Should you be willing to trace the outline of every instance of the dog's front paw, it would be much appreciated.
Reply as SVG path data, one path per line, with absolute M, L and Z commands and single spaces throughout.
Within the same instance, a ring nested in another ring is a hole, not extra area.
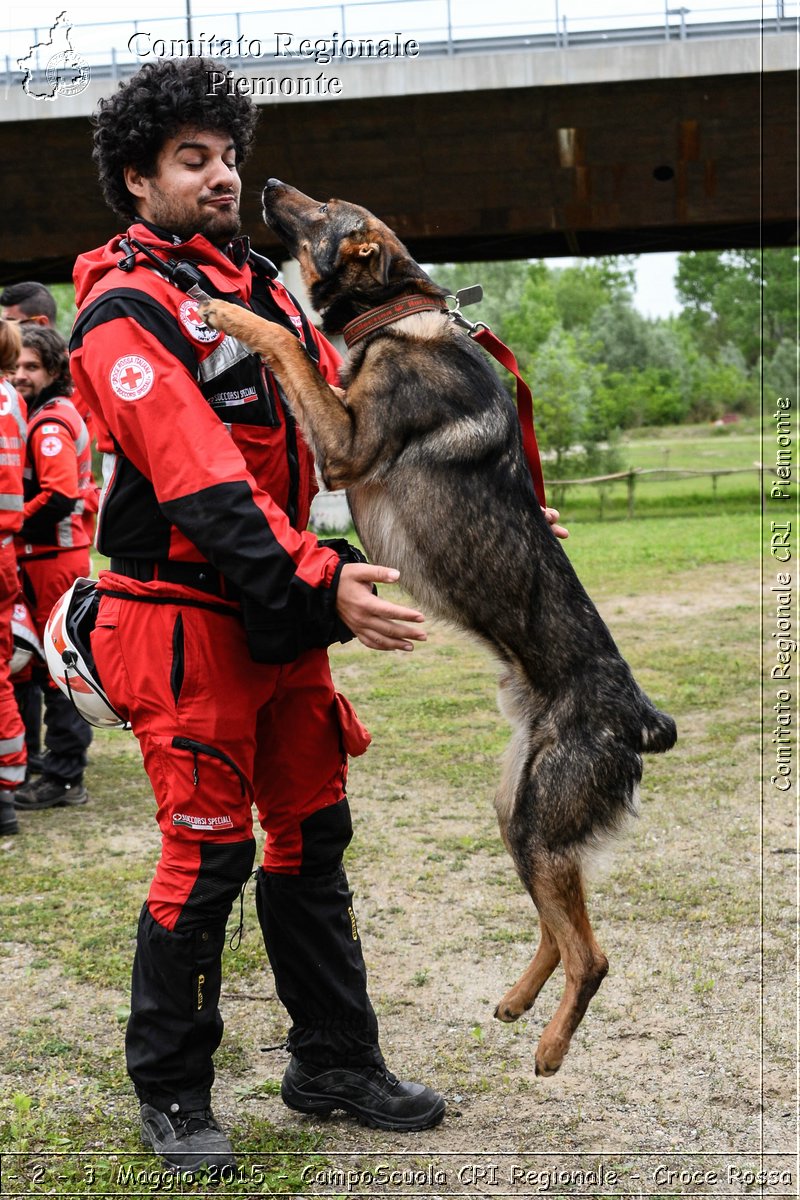
M 229 323 L 232 315 L 237 313 L 237 307 L 225 301 L 209 299 L 199 303 L 197 307 L 199 315 L 205 324 L 211 328 L 220 330 L 224 332 L 231 332 L 226 323 L 226 316 Z
M 276 355 L 282 344 L 282 338 L 291 345 L 297 342 L 295 336 L 278 325 L 266 321 L 247 308 L 220 299 L 209 299 L 198 303 L 198 312 L 202 320 L 212 328 L 219 330 L 235 338 L 251 350 L 261 355 L 271 368 L 275 367 L 277 360 Z

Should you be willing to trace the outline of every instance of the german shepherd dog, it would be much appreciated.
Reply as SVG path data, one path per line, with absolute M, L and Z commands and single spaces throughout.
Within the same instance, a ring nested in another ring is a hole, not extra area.
M 540 915 L 541 943 L 528 968 L 498 1003 L 494 1016 L 511 1023 L 529 1009 L 561 960 L 566 978 L 565 994 L 536 1047 L 536 1074 L 551 1075 L 560 1068 L 573 1034 L 609 967 L 595 939 L 586 910 L 582 867 L 589 852 L 636 810 L 643 752 L 666 752 L 676 741 L 676 726 L 640 689 L 542 513 L 523 452 L 517 413 L 482 351 L 448 316 L 443 290 L 433 282 L 389 229 L 365 209 L 334 198 L 323 204 L 276 180 L 270 180 L 263 191 L 264 219 L 297 260 L 325 332 L 334 334 L 377 307 L 412 296 L 428 298 L 432 311 L 413 312 L 366 334 L 353 349 L 341 392 L 326 384 L 292 332 L 229 303 L 213 300 L 200 309 L 209 325 L 232 334 L 261 355 L 280 381 L 293 413 L 315 451 L 323 479 L 330 489 L 346 488 L 355 525 L 371 560 L 395 567 L 420 606 L 477 636 L 501 661 L 500 707 L 514 728 L 495 802 L 503 840 Z

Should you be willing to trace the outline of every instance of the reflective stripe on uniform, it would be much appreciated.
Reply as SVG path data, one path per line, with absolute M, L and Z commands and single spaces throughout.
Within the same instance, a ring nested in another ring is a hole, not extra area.
M 0 757 L 17 752 L 22 749 L 25 743 L 25 736 L 23 734 L 17 737 L 0 740 Z
M 62 548 L 72 548 L 74 544 L 74 536 L 75 532 L 73 524 L 73 519 L 74 511 L 56 524 L 56 544 Z
M 24 765 L 17 767 L 7 766 L 0 764 L 0 790 L 9 785 L 14 787 L 20 784 L 24 780 L 26 773 L 26 768 Z

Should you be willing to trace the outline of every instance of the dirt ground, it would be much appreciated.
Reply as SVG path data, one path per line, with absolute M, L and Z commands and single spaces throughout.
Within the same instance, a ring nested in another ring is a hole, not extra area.
M 490 792 L 469 788 L 470 739 L 464 739 L 464 786 L 387 786 L 394 773 L 377 748 L 352 768 L 350 792 L 357 828 L 349 869 L 387 1063 L 404 1078 L 423 1079 L 445 1093 L 449 1109 L 440 1128 L 401 1136 L 365 1129 L 341 1114 L 317 1123 L 286 1110 L 275 1091 L 287 1059 L 281 1050 L 260 1051 L 281 1041 L 287 1025 L 266 970 L 262 980 L 226 983 L 222 1004 L 227 1030 L 215 1094 L 216 1115 L 227 1125 L 249 1111 L 267 1119 L 280 1131 L 312 1130 L 318 1135 L 319 1159 L 304 1176 L 308 1195 L 546 1195 L 796 1194 L 793 1151 L 796 1128 L 793 911 L 796 863 L 791 810 L 772 797 L 760 807 L 756 591 L 708 570 L 663 596 L 601 597 L 599 606 L 628 657 L 636 664 L 648 640 L 707 643 L 709 654 L 749 652 L 751 685 L 724 714 L 687 705 L 679 723 L 681 741 L 671 756 L 646 763 L 641 812 L 591 886 L 590 907 L 597 936 L 610 961 L 610 972 L 576 1035 L 561 1072 L 549 1080 L 534 1077 L 535 1041 L 561 997 L 561 970 L 547 984 L 533 1012 L 512 1026 L 492 1019 L 495 1003 L 526 966 L 535 946 L 536 920 L 497 835 Z M 56 992 L 66 1030 L 83 1035 L 101 1056 L 122 1054 L 122 1023 L 107 1018 L 127 1005 L 124 992 L 79 984 L 54 966 L 32 970 L 33 949 L 11 945 L 2 963 L 6 1039 L 49 1008 Z M 338 667 L 343 688 L 358 678 L 358 659 L 345 656 Z M 112 1102 L 126 1124 L 134 1117 L 132 1101 Z M 253 908 L 249 908 L 245 937 L 259 938 Z M 155 845 L 155 833 L 144 824 L 135 838 Z M 259 1147 L 246 1147 L 245 1162 L 257 1163 Z M 2 1090 L 20 1086 L 0 1069 Z M 459 644 L 457 635 L 442 629 L 432 635 Z M 722 715 L 734 732 L 720 735 Z M 765 1184 L 755 1172 L 775 1171 Z

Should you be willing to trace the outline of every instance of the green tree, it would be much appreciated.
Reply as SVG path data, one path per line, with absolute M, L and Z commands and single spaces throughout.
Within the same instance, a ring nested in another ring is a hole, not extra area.
M 701 355 L 693 365 L 690 406 L 687 414 L 690 421 L 714 420 L 729 412 L 752 414 L 758 411 L 759 391 L 755 377 L 745 373 L 736 364 L 718 359 L 714 361 Z
M 514 260 L 502 262 L 471 262 L 426 266 L 426 270 L 439 285 L 445 287 L 453 296 L 460 289 L 479 283 L 483 288 L 484 295 L 481 302 L 465 311 L 465 316 L 473 322 L 482 321 L 499 333 L 507 316 L 516 310 L 528 276 L 529 265 L 527 261 Z
M 632 294 L 632 268 L 626 269 L 612 259 L 605 258 L 563 268 L 554 268 L 551 272 L 551 284 L 559 317 L 564 328 L 570 331 L 588 326 L 598 311 L 618 299 L 630 301 Z
M 789 396 L 795 406 L 797 402 L 798 390 L 798 346 L 795 340 L 785 339 L 780 342 L 771 359 L 763 362 L 764 390 L 771 395 Z
M 676 279 L 676 291 L 684 306 L 681 318 L 695 336 L 700 346 L 713 359 L 726 343 L 736 345 L 749 369 L 756 364 L 760 356 L 771 357 L 782 339 L 792 336 L 796 326 L 797 250 L 785 249 L 724 251 L 720 252 L 691 252 L 679 255 Z
M 560 326 L 554 326 L 539 350 L 532 365 L 531 382 L 534 398 L 538 437 L 543 450 L 555 452 L 554 472 L 558 477 L 563 471 L 565 461 L 574 447 L 583 445 L 590 431 L 587 421 L 592 395 L 593 373 L 579 355 L 574 338 Z
M 536 262 L 528 265 L 527 276 L 515 310 L 508 312 L 502 323 L 501 334 L 513 349 L 523 371 L 531 370 L 537 353 L 557 327 L 561 328 L 559 314 L 552 285 L 552 274 L 544 263 Z
M 56 325 L 60 333 L 69 340 L 76 313 L 74 286 L 70 283 L 49 285 L 56 301 L 57 309 Z

